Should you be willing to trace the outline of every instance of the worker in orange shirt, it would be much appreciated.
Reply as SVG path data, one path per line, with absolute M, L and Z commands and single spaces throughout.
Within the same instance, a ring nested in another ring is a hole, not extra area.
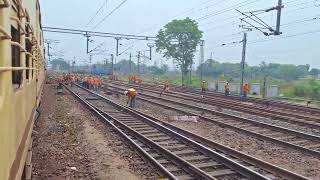
M 136 106 L 136 99 L 137 93 L 136 89 L 132 88 L 129 88 L 128 90 L 123 93 L 127 96 L 128 96 L 127 103 L 129 106 L 130 107 L 134 109 Z
M 208 87 L 208 82 L 204 80 L 204 81 L 201 82 L 201 96 L 203 99 L 204 95 L 206 95 Z
M 72 76 L 70 76 L 70 82 L 72 88 L 75 82 L 75 78 L 72 74 Z
M 249 91 L 249 86 L 250 85 L 246 84 L 242 87 L 243 93 L 243 97 L 246 98 Z
M 226 96 L 230 95 L 230 90 L 229 83 L 227 82 L 224 87 L 225 95 Z

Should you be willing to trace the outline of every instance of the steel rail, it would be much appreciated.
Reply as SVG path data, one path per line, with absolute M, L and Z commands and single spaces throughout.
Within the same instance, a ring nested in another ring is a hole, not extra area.
M 146 122 L 146 123 L 167 134 L 169 134 L 175 138 L 179 139 L 187 144 L 191 147 L 193 147 L 199 150 L 199 152 L 209 155 L 209 157 L 216 159 L 218 162 L 222 163 L 227 167 L 231 168 L 245 177 L 247 177 L 250 179 L 269 179 L 260 174 L 250 169 L 249 169 L 242 165 L 202 145 L 164 126 L 151 120 L 144 116 L 126 107 L 116 103 L 109 99 L 93 92 L 88 90 L 85 91 L 93 94 L 101 99 L 105 100 L 107 103 L 122 109 L 123 110 Z M 179 161 L 179 164 L 182 164 L 186 166 L 202 179 L 215 179 L 214 176 L 206 174 L 204 171 L 191 164 L 183 159 L 183 158 L 171 153 L 166 149 L 155 143 L 151 140 L 146 137 L 135 130 L 129 127 L 116 118 L 110 115 L 106 115 L 110 118 L 113 119 L 113 123 L 125 129 L 130 132 L 136 136 L 140 139 L 142 139 L 150 144 L 154 147 L 161 149 L 161 152 L 166 152 L 168 156 L 169 156 L 176 161 Z M 97 110 L 99 107 L 95 107 L 91 104 L 96 110 L 101 112 L 104 110 Z M 108 114 L 106 111 L 104 114 Z
M 255 132 L 239 127 L 220 121 L 216 120 L 212 118 L 200 115 L 197 113 L 188 112 L 182 108 L 178 108 L 167 104 L 163 104 L 149 99 L 143 98 L 140 95 L 139 99 L 167 108 L 173 109 L 180 112 L 188 114 L 193 116 L 197 116 L 206 121 L 224 126 L 225 127 L 231 128 L 241 132 L 244 132 L 251 135 L 273 142 L 284 145 L 284 146 L 288 146 L 301 151 L 302 152 L 311 154 L 320 157 L 320 151 L 316 150 L 309 149 L 309 148 L 298 145 L 293 144 L 289 142 L 283 140 L 279 140 L 275 138 Z M 168 99 L 162 98 L 157 96 L 153 96 L 144 94 L 142 95 L 146 96 L 171 103 L 175 105 L 179 105 L 183 107 L 188 107 L 193 109 L 197 109 L 201 111 L 206 111 L 218 116 L 224 117 L 228 117 L 234 119 L 240 120 L 245 123 L 252 123 L 261 126 L 284 133 L 288 133 L 295 136 L 299 138 L 303 138 L 308 139 L 312 143 L 316 143 L 312 141 L 317 141 L 320 145 L 320 137 L 318 136 L 312 135 L 289 129 L 273 125 L 256 121 L 242 117 L 209 109 L 192 105 L 179 102 Z M 117 87 L 112 87 L 121 90 L 125 90 L 125 89 Z M 115 91 L 118 92 L 120 91 Z
M 136 110 L 138 113 L 156 122 L 158 122 L 167 127 L 179 133 L 196 141 L 197 142 L 201 142 L 201 144 L 206 145 L 206 146 L 231 155 L 232 156 L 236 157 L 241 160 L 254 165 L 258 167 L 260 167 L 267 171 L 277 174 L 284 178 L 291 179 L 303 179 L 307 180 L 309 178 L 300 175 L 288 170 L 281 168 L 269 163 L 253 157 L 223 145 L 203 137 L 177 127 L 176 126 L 161 120 L 145 113 L 140 111 Z
M 202 101 L 195 97 L 200 95 L 198 94 L 190 93 L 181 95 L 183 94 L 180 93 L 171 91 L 168 93 L 166 93 L 166 95 L 183 99 L 188 100 L 196 101 L 197 102 L 215 106 L 220 107 L 226 107 L 234 110 L 247 112 L 250 113 L 258 115 L 262 115 L 274 118 L 277 118 L 287 122 L 294 122 L 298 124 L 310 126 L 308 127 L 319 127 L 320 129 L 320 118 L 308 116 L 304 116 L 300 114 L 295 113 L 287 111 L 288 112 L 271 109 L 267 109 L 262 107 L 260 107 L 253 105 L 241 104 L 240 108 L 239 103 L 241 102 L 228 99 L 227 98 L 217 97 L 214 99 L 210 98 L 206 98 L 206 101 Z M 153 86 L 143 86 L 143 90 L 152 92 L 153 91 L 154 93 L 157 87 Z M 127 85 L 129 84 L 121 83 L 123 85 Z M 139 87 L 136 85 L 130 85 L 132 86 Z M 313 121 L 314 123 L 310 122 L 308 121 Z

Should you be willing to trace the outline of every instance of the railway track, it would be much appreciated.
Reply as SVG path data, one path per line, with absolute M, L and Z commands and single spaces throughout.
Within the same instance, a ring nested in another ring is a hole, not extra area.
M 163 98 L 156 95 L 146 94 L 144 91 L 139 97 L 139 99 L 148 102 L 165 108 L 169 108 L 186 114 L 200 117 L 200 119 L 225 127 L 256 137 L 260 139 L 266 140 L 272 143 L 276 143 L 285 147 L 290 147 L 288 148 L 299 150 L 304 153 L 308 153 L 317 157 L 320 157 L 320 136 L 317 136 L 293 130 L 286 128 L 273 125 L 234 115 L 221 112 L 203 107 L 197 106 L 190 103 L 185 103 L 167 98 Z M 115 88 L 111 90 L 117 93 L 123 92 L 126 88 L 115 87 L 110 85 L 109 88 Z
M 320 113 L 320 109 L 316 108 L 299 105 L 275 100 L 267 99 L 263 99 L 251 97 L 247 97 L 247 101 L 255 104 L 255 106 L 259 105 L 262 106 L 271 105 L 275 108 L 273 110 L 277 111 L 281 113 L 283 111 L 288 111 L 296 114 L 297 116 L 300 113 L 308 114 L 313 115 L 311 114 L 319 115 Z M 221 93 L 211 91 L 211 92 L 208 93 L 209 96 L 215 98 L 220 98 L 228 100 L 232 99 L 233 100 L 238 101 L 242 101 L 241 97 L 239 96 L 232 95 L 227 98 Z M 186 92 L 195 94 L 199 94 L 201 90 L 195 89 L 177 87 L 176 85 L 175 89 L 181 92 Z
M 158 123 L 156 119 L 116 103 L 109 99 L 93 92 L 82 88 L 77 85 L 72 88 L 66 87 L 69 91 L 103 120 L 106 124 L 111 126 L 128 141 L 140 151 L 143 156 L 155 165 L 167 177 L 171 179 L 307 179 L 307 178 L 274 166 L 259 160 L 253 158 L 209 141 L 205 139 L 182 130 L 179 131 L 185 135 L 177 133 L 178 129 L 173 130 Z M 211 149 L 197 142 L 202 140 L 206 144 L 210 144 Z M 186 136 L 191 136 L 198 139 L 194 140 Z
M 219 108 L 223 108 L 226 110 L 232 110 L 238 114 L 244 113 L 242 112 L 247 113 L 248 116 L 252 116 L 252 119 L 257 118 L 269 118 L 269 121 L 272 121 L 278 124 L 285 126 L 292 124 L 297 128 L 295 129 L 300 129 L 304 127 L 312 133 L 310 134 L 319 135 L 320 133 L 320 119 L 319 121 L 312 119 L 306 119 L 309 117 L 301 118 L 299 119 L 295 117 L 291 117 L 291 115 L 284 116 L 276 112 L 272 113 L 263 111 L 262 109 L 257 109 L 253 107 L 250 108 L 244 107 L 248 104 L 240 102 L 236 104 L 228 104 L 222 101 L 209 99 L 206 98 L 205 100 L 199 98 L 199 94 L 193 95 L 187 94 L 183 94 L 175 92 L 170 91 L 170 92 L 165 93 L 166 97 L 170 97 L 198 103 L 209 105 L 213 107 Z M 158 93 L 160 88 L 151 87 L 143 88 L 143 91 L 153 93 Z M 117 85 L 129 87 L 128 84 L 117 83 Z M 138 87 L 134 85 L 129 85 L 133 86 Z
M 200 93 L 185 92 L 181 91 L 181 88 L 176 88 L 175 90 L 165 94 L 168 96 L 180 98 L 186 100 L 191 100 L 197 102 L 220 107 L 248 113 L 261 116 L 267 117 L 284 121 L 289 122 L 294 122 L 294 123 L 314 128 L 320 128 L 320 113 L 312 115 L 304 112 L 295 112 L 291 110 L 285 109 L 287 110 L 271 107 L 274 105 L 269 105 L 268 107 L 265 105 L 250 104 L 246 102 L 242 102 L 237 100 L 236 101 L 229 98 L 219 96 L 215 94 L 213 98 L 209 96 L 203 101 L 198 99 Z M 147 85 L 142 86 L 142 88 L 147 91 L 153 92 L 157 92 L 161 89 L 158 87 Z M 125 85 L 125 83 L 121 83 L 113 82 L 119 85 Z M 240 102 L 241 106 L 238 106 Z

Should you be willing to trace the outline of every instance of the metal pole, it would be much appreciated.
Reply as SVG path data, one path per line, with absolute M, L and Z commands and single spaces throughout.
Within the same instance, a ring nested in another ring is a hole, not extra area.
M 140 72 L 140 54 L 141 52 L 139 50 L 138 55 L 138 60 L 137 73 L 139 76 Z
M 89 37 L 88 33 L 87 31 L 85 36 L 87 37 L 87 54 L 89 54 L 89 48 L 90 36 Z
M 204 40 L 201 40 L 200 45 L 200 51 L 201 55 L 199 56 L 201 56 L 200 65 L 201 77 L 200 78 L 202 82 L 203 78 L 203 70 L 204 56 Z
M 50 62 L 50 42 L 47 42 L 48 54 L 48 59 Z
M 132 69 L 132 56 L 130 52 L 129 59 L 129 72 L 131 75 Z
M 119 42 L 120 38 L 115 38 L 117 42 L 116 49 L 116 56 L 120 55 L 119 54 Z
M 243 93 L 243 89 L 242 89 L 244 82 L 244 73 L 245 69 L 244 71 L 245 65 L 246 52 L 247 38 L 247 34 L 245 31 L 244 35 L 242 43 L 243 42 L 242 60 L 241 63 L 241 79 L 240 90 L 242 96 Z
M 263 89 L 263 98 L 266 98 L 266 94 L 267 92 L 266 88 L 267 80 L 267 75 L 264 76 Z
M 277 17 L 276 30 L 275 35 L 279 35 L 281 34 L 280 30 L 281 20 L 281 12 L 283 7 L 282 4 L 282 0 L 278 0 L 277 13 Z
M 153 47 L 149 46 L 150 50 L 150 57 L 149 55 L 150 58 L 148 59 L 152 60 L 152 48 Z
M 111 54 L 111 59 L 112 66 L 111 69 L 112 67 L 111 71 L 113 77 L 114 74 L 114 56 L 115 55 Z

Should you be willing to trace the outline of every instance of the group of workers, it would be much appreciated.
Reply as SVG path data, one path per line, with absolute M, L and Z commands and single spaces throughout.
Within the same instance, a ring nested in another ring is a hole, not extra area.
M 90 75 L 91 76 L 85 76 L 81 78 L 80 82 L 81 86 L 86 88 L 89 89 L 94 90 L 96 91 L 100 89 L 102 85 L 102 80 L 100 78 L 94 77 Z
M 242 88 L 242 97 L 246 98 L 250 90 L 249 86 L 248 84 L 244 84 L 241 88 Z M 224 87 L 225 96 L 229 96 L 230 94 L 230 86 L 228 82 L 227 82 Z

